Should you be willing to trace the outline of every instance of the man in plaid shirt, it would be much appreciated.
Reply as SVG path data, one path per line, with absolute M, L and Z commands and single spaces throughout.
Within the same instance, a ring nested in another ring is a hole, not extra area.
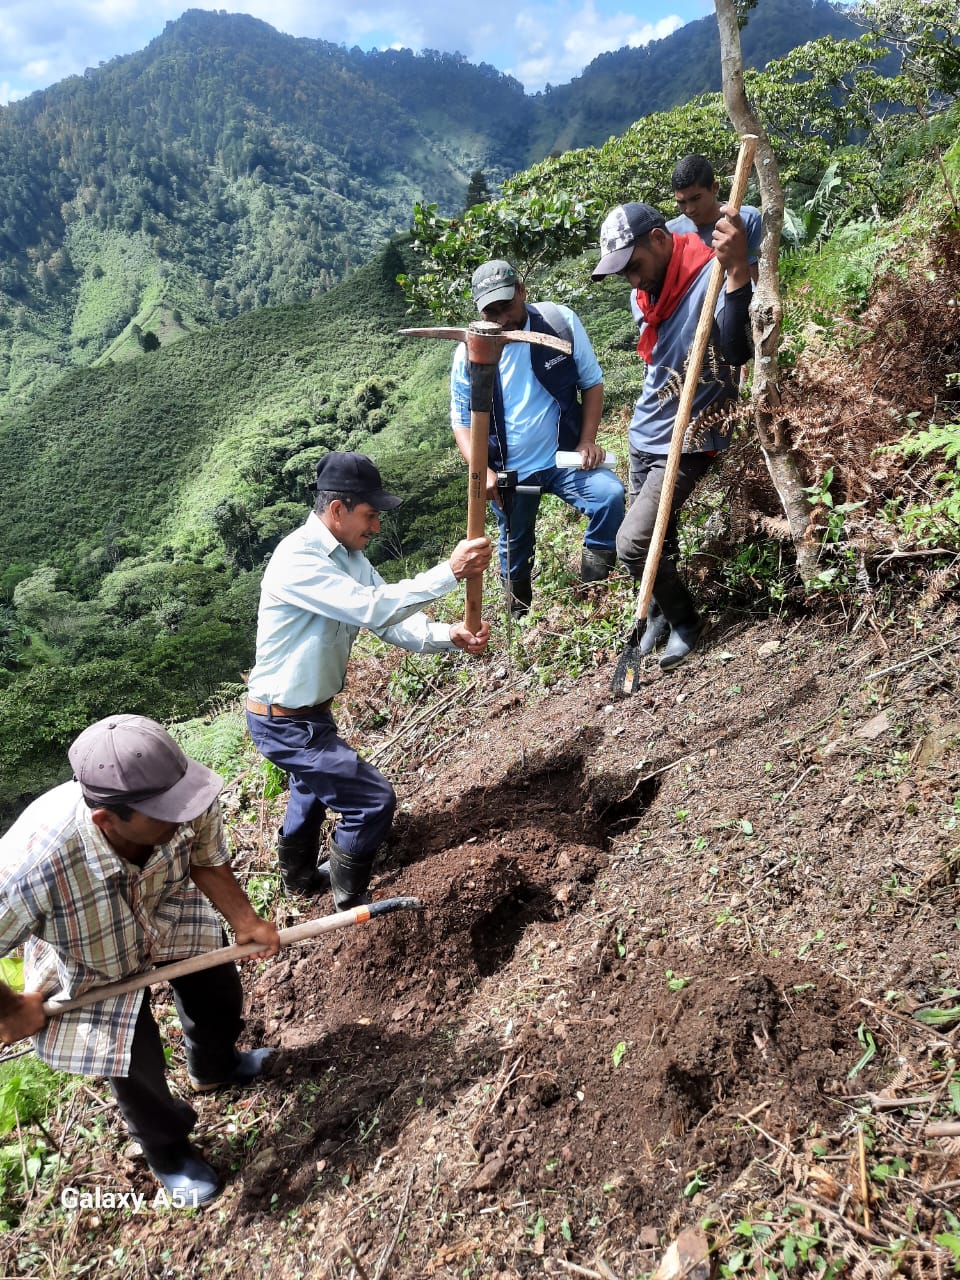
M 89 988 L 113 982 L 164 963 L 212 950 L 226 942 L 215 907 L 233 928 L 237 943 L 262 943 L 258 958 L 276 954 L 280 944 L 275 926 L 258 916 L 232 872 L 219 809 L 220 776 L 185 755 L 161 725 L 143 716 L 116 715 L 88 727 L 69 749 L 75 779 L 51 790 L 32 803 L 0 841 L 0 957 L 23 944 L 25 993 L 18 995 L 0 982 L 0 1042 L 8 1044 L 32 1035 L 38 1055 L 54 1069 L 107 1076 L 130 1133 L 139 1141 L 151 1170 L 177 1204 L 191 1206 L 211 1201 L 223 1189 L 219 1176 L 186 1140 L 197 1118 L 190 1104 L 171 1095 L 166 1079 L 163 1046 L 143 989 L 46 1020 L 44 1000 L 70 1000 Z M 241 983 L 235 964 L 225 964 L 171 981 L 185 1040 L 189 1081 L 197 1093 L 253 1081 L 271 1050 L 236 1051 L 235 1045 L 243 1027 Z

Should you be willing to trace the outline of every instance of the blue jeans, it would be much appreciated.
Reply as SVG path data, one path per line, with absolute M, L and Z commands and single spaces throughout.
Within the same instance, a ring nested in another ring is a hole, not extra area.
M 588 518 L 584 546 L 600 550 L 615 550 L 617 532 L 624 517 L 625 497 L 623 485 L 614 472 L 608 469 L 559 468 L 551 466 L 522 478 L 521 483 L 539 486 L 543 492 L 556 495 Z M 507 514 L 496 505 L 491 503 L 500 528 L 499 555 L 501 574 L 513 580 L 529 580 L 535 552 L 535 527 L 540 501 L 539 495 L 508 494 L 510 535 L 507 540 Z
M 340 849 L 357 858 L 371 860 L 390 830 L 397 800 L 392 785 L 376 768 L 364 761 L 339 735 L 331 712 L 315 712 L 299 717 L 256 715 L 248 711 L 246 717 L 251 736 L 260 753 L 288 773 L 290 793 L 283 825 L 283 836 L 292 838 L 317 832 L 329 807 L 341 816 L 333 837 Z

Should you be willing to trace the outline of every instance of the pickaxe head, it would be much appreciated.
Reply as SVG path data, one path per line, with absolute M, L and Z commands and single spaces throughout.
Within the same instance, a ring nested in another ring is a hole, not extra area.
M 404 336 L 440 338 L 466 343 L 468 359 L 474 365 L 497 365 L 504 346 L 508 343 L 518 342 L 549 347 L 568 355 L 572 353 L 572 343 L 551 335 L 523 330 L 504 330 L 500 325 L 486 321 L 478 320 L 465 327 L 409 328 L 400 330 Z

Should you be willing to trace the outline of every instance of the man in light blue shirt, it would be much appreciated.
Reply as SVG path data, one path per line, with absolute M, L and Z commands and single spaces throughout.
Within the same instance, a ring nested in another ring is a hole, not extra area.
M 555 335 L 573 343 L 570 356 L 548 347 L 518 342 L 504 345 L 494 383 L 486 490 L 500 527 L 499 556 L 502 580 L 509 585 L 509 605 L 515 617 L 528 612 L 532 598 L 531 575 L 535 550 L 535 525 L 541 496 L 498 488 L 497 473 L 514 473 L 517 482 L 557 496 L 588 518 L 581 560 L 581 581 L 592 582 L 605 579 L 616 564 L 616 533 L 624 514 L 624 487 L 613 471 L 604 468 L 605 451 L 596 442 L 603 406 L 603 376 L 581 321 L 571 309 L 550 303 L 527 304 L 525 286 L 510 263 L 497 259 L 482 264 L 474 273 L 470 291 L 482 318 L 509 330 L 525 330 Z M 465 346 L 461 343 L 455 354 L 451 374 L 451 423 L 458 448 L 469 465 L 470 456 L 470 383 Z M 580 454 L 580 467 L 556 467 L 557 450 Z
M 489 564 L 492 546 L 486 537 L 461 541 L 447 562 L 394 585 L 385 582 L 362 553 L 380 528 L 380 512 L 398 507 L 401 499 L 384 492 L 377 467 L 361 453 L 328 453 L 317 466 L 317 499 L 307 522 L 282 541 L 267 564 L 261 587 L 255 664 L 248 683 L 247 722 L 259 751 L 289 774 L 290 796 L 277 847 L 285 890 L 318 895 L 331 886 L 338 911 L 370 901 L 368 890 L 375 852 L 389 832 L 397 800 L 391 783 L 339 737 L 331 710 L 333 699 L 343 689 L 349 655 L 361 626 L 413 653 L 459 650 L 475 655 L 484 652 L 490 628 L 484 621 L 474 635 L 460 622 L 450 625 L 434 623 L 422 612 L 423 606 L 449 593 L 460 580 L 479 576 Z M 320 828 L 328 807 L 341 815 L 330 844 L 329 862 L 318 866 Z

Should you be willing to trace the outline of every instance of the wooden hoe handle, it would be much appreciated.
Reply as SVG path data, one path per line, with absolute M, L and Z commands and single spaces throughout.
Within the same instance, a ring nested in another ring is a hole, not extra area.
M 164 981 L 246 958 L 263 949 L 261 942 L 240 945 L 234 944 L 137 974 L 125 979 L 88 990 L 75 998 L 67 1001 L 49 1000 L 43 1004 L 44 1012 L 50 1017 L 93 1004 Z M 386 899 L 310 921 L 279 931 L 281 947 L 313 939 L 326 932 L 360 924 L 378 916 L 405 909 L 421 909 L 423 904 L 418 899 L 409 897 Z

